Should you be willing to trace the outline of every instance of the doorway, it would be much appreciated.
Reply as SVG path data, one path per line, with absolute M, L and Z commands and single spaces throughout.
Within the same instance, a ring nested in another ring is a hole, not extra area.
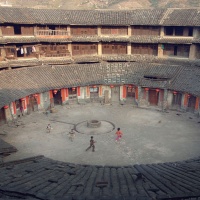
M 158 104 L 159 94 L 160 93 L 155 90 L 149 90 L 149 101 L 150 105 L 155 106 L 159 105 Z
M 113 87 L 115 88 L 111 88 L 111 101 L 114 102 L 119 102 L 120 100 L 120 87 L 118 86 Z

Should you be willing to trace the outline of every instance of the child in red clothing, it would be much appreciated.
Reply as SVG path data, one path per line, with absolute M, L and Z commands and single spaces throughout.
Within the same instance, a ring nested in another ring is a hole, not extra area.
M 116 136 L 117 134 L 116 142 L 119 141 L 119 138 L 120 140 L 123 134 L 120 129 L 121 128 L 117 128 Z

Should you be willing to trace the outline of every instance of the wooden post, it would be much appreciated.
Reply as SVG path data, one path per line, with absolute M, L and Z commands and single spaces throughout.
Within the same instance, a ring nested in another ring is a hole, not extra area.
M 126 89 L 127 90 L 126 86 L 123 86 L 123 99 L 126 99 L 126 94 L 127 96 L 126 92 L 127 93 Z

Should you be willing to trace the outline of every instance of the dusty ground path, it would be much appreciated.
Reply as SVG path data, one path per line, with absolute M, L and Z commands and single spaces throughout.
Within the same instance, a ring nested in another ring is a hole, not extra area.
M 0 135 L 1 138 L 17 148 L 19 151 L 5 158 L 3 162 L 25 158 L 38 155 L 42 155 L 57 160 L 67 162 L 83 164 L 108 165 L 126 165 L 165 162 L 184 160 L 199 156 L 200 148 L 200 119 L 189 113 L 180 113 L 172 111 L 166 113 L 153 109 L 147 109 L 135 108 L 130 105 L 118 106 L 120 105 L 113 105 L 103 106 L 99 104 L 86 104 L 88 105 L 56 106 L 58 113 L 51 113 L 48 117 L 41 111 L 35 112 L 30 115 L 25 116 L 19 119 L 21 125 L 16 128 L 6 125 L 2 126 L 0 132 L 8 133 L 5 135 Z M 88 128 L 85 123 L 89 120 L 97 120 L 103 122 L 99 128 Z M 85 150 L 89 145 L 89 141 L 92 134 L 97 142 L 95 152 Z M 119 126 L 124 134 L 119 144 L 115 142 L 115 131 Z M 78 131 L 73 142 L 69 140 L 69 131 L 75 126 Z M 47 134 L 46 127 L 49 122 L 53 129 Z

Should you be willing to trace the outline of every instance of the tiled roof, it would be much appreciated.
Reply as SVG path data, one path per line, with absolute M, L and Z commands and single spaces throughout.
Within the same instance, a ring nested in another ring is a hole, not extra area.
M 198 67 L 183 67 L 179 73 L 178 73 L 176 77 L 170 85 L 170 89 L 187 92 L 195 95 L 199 96 L 200 86 L 200 68 Z
M 99 42 L 100 41 L 100 37 L 92 35 L 85 36 L 87 35 L 83 36 L 80 36 L 76 35 L 78 36 L 73 36 L 69 39 L 73 42 Z
M 59 58 L 53 57 L 55 58 L 49 57 L 44 57 L 46 58 L 42 58 L 40 59 L 41 63 L 45 65 L 46 64 L 50 64 L 48 65 L 53 64 L 68 64 L 73 62 L 74 61 L 70 58 L 72 57 L 62 57 L 64 58 L 60 57 Z
M 199 9 L 167 9 L 170 10 L 167 15 L 163 21 L 162 25 L 173 26 L 177 25 L 178 26 L 182 26 L 186 25 L 191 26 L 195 26 L 199 25 L 200 14 Z
M 117 36 L 113 35 L 105 36 L 99 36 L 90 35 L 86 36 L 75 36 L 63 38 L 57 38 L 49 37 L 42 38 L 44 37 L 26 36 L 4 36 L 0 38 L 0 43 L 2 44 L 15 43 L 30 43 L 51 42 L 65 43 L 76 42 L 94 42 L 94 43 L 102 41 L 103 42 L 121 42 L 142 43 L 162 43 L 183 44 L 190 44 L 194 43 L 198 44 L 200 43 L 200 39 L 199 38 L 185 37 L 170 37 L 150 36 L 145 35 L 125 36 Z
M 71 199 L 92 200 L 96 199 L 100 200 L 111 199 L 115 200 L 124 199 L 143 199 L 147 200 L 154 199 L 180 199 L 200 197 L 200 177 L 199 173 L 200 167 L 200 159 L 198 158 L 191 160 L 179 162 L 139 165 L 119 167 L 113 166 L 98 166 L 71 164 L 53 160 L 41 156 L 0 164 L 0 194 L 2 193 L 11 197 L 18 195 L 18 197 L 30 198 L 43 200 L 60 199 L 73 200 Z
M 161 37 L 159 41 L 159 43 L 165 43 L 180 44 L 189 44 L 193 43 L 193 38 L 191 37 Z
M 166 84 L 165 80 L 161 82 L 159 81 L 150 81 L 149 86 L 153 85 L 158 88 L 163 87 L 180 91 L 186 91 L 196 96 L 200 96 L 199 67 L 173 66 L 162 64 L 153 64 L 141 62 L 142 63 L 128 62 L 119 62 L 115 63 L 94 63 L 88 64 L 60 65 L 47 66 L 43 65 L 12 70 L 8 70 L 0 71 L 0 97 L 1 95 L 0 108 L 13 101 L 31 94 L 44 92 L 52 89 L 76 86 L 82 86 L 96 84 L 134 84 L 147 86 L 147 82 L 144 76 L 156 76 L 168 78 L 173 81 Z M 95 62 L 93 59 L 91 62 Z
M 17 151 L 17 149 L 13 146 L 1 139 L 0 140 L 0 155 L 5 155 L 3 156 L 8 155 Z
M 129 42 L 130 40 L 128 36 L 118 36 L 111 35 L 107 36 L 101 36 L 100 41 L 105 42 Z
M 107 55 L 101 55 L 103 56 L 95 55 L 74 56 L 73 57 L 67 56 L 69 57 L 42 57 L 39 59 L 36 58 L 28 59 L 27 58 L 23 59 L 10 60 L 2 61 L 0 63 L 0 68 L 16 67 L 31 66 L 39 65 L 44 64 L 58 64 L 77 63 L 86 62 L 84 63 L 91 62 L 95 62 L 110 61 L 114 62 L 115 61 L 123 61 L 138 62 L 155 63 L 162 64 L 166 64 L 170 66 L 173 65 L 195 66 L 200 66 L 200 59 L 192 60 L 186 58 L 166 57 L 159 58 L 156 56 L 154 56 L 146 54 L 141 54 L 123 55 L 109 54 Z
M 80 63 L 87 62 L 85 63 L 90 62 L 100 62 L 101 58 L 101 56 L 93 55 L 85 55 L 87 56 L 83 56 L 73 57 L 75 63 Z
M 136 43 L 159 43 L 160 39 L 161 39 L 160 36 L 149 36 L 145 35 L 147 36 L 139 35 L 133 35 L 135 36 L 131 36 L 129 40 L 131 41 L 129 42 Z
M 130 11 L 129 22 L 130 25 L 156 25 L 160 24 L 160 21 L 162 17 L 165 13 L 166 10 L 164 9 L 135 9 L 137 10 Z
M 7 61 L 1 61 L 0 64 L 0 68 L 4 68 L 9 67 L 9 65 Z
M 38 39 L 33 36 L 3 36 L 2 41 L 4 43 L 35 43 L 39 42 Z
M 34 24 L 62 24 L 67 25 L 71 24 L 78 25 L 132 25 L 163 25 L 168 26 L 172 25 L 183 26 L 200 26 L 199 9 L 172 9 L 174 8 L 166 9 L 140 9 L 119 11 L 109 10 L 66 10 L 44 9 L 22 8 L 18 8 L 0 7 L 0 23 L 11 23 Z
M 34 58 L 36 59 L 33 58 L 31 59 L 25 59 L 11 60 L 8 61 L 10 67 L 29 66 L 40 65 L 41 63 L 38 59 Z
M 62 43 L 66 43 L 64 42 L 68 43 L 72 41 L 72 39 L 70 38 L 65 37 L 67 38 L 51 38 L 45 37 L 47 38 L 41 38 L 37 37 L 37 41 L 40 42 L 53 42 L 57 43 L 55 42 Z

